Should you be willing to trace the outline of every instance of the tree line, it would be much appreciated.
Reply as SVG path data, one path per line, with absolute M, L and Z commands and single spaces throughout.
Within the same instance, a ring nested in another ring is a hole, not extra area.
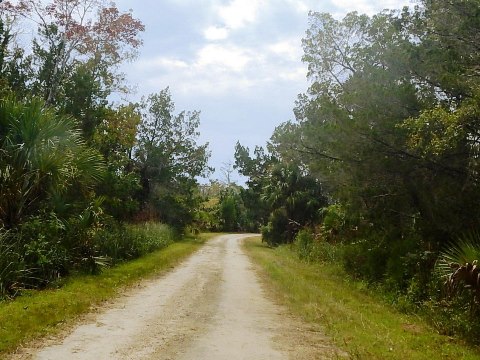
M 294 109 L 295 119 L 278 125 L 265 149 L 257 146 L 253 152 L 240 144 L 236 145 L 235 164 L 240 173 L 248 177 L 247 188 L 240 191 L 240 203 L 246 206 L 244 228 L 258 227 L 269 245 L 292 243 L 304 258 L 339 261 L 348 273 L 381 289 L 391 301 L 401 307 L 428 313 L 442 332 L 463 334 L 476 343 L 480 332 L 478 321 L 480 294 L 480 274 L 477 262 L 480 256 L 479 158 L 480 110 L 480 4 L 479 0 L 443 1 L 421 0 L 415 6 L 392 11 L 388 10 L 369 16 L 352 12 L 340 20 L 327 13 L 310 12 L 308 29 L 302 42 L 304 51 L 303 60 L 308 66 L 309 88 L 297 98 Z
M 52 0 L 47 2 L 38 0 L 0 1 L 0 297 L 11 296 L 23 288 L 43 286 L 74 271 L 98 272 L 103 266 L 134 257 L 164 245 L 162 241 L 129 227 L 128 223 L 155 220 L 169 225 L 168 239 L 181 232 L 195 220 L 195 210 L 202 200 L 196 177 L 210 173 L 207 163 L 210 155 L 207 144 L 198 144 L 199 111 L 175 111 L 175 105 L 168 87 L 135 103 L 111 101 L 129 95 L 129 86 L 119 69 L 121 64 L 135 59 L 142 44 L 141 35 L 145 26 L 129 12 L 120 11 L 112 1 L 94 0 Z M 33 37 L 26 36 L 30 29 Z

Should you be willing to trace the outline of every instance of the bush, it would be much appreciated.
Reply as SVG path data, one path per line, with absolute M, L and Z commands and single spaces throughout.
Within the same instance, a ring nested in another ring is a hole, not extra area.
M 261 231 L 262 235 L 262 240 L 266 242 L 271 246 L 275 246 L 280 244 L 287 243 L 291 242 L 291 237 L 288 230 L 289 228 L 289 222 L 285 208 L 280 208 L 274 210 L 269 217 L 269 221 L 267 225 L 262 227 Z
M 165 247 L 172 243 L 178 237 L 176 232 L 169 225 L 153 222 L 148 222 L 137 225 L 131 225 L 127 226 L 127 233 L 133 238 L 136 249 L 138 249 L 139 255 L 143 255 Z
M 342 249 L 342 245 L 339 244 L 335 245 L 331 244 L 325 240 L 322 234 L 315 234 L 308 230 L 304 229 L 297 234 L 295 239 L 294 246 L 299 257 L 299 258 L 307 261 L 326 262 L 335 262 L 341 259 Z
M 314 245 L 315 239 L 313 234 L 309 230 L 304 229 L 299 232 L 296 237 L 294 243 L 294 247 L 300 259 L 305 260 L 312 260 L 312 257 L 314 249 Z
M 344 208 L 339 204 L 332 204 L 322 210 L 323 221 L 322 222 L 322 232 L 328 236 L 333 237 L 340 233 L 345 228 L 346 222 L 346 212 Z
M 66 275 L 73 270 L 82 272 L 99 273 L 103 268 L 125 260 L 133 259 L 167 246 L 175 240 L 176 236 L 175 232 L 167 225 L 155 223 L 147 223 L 139 225 L 124 225 L 107 216 L 87 218 L 85 212 L 83 217 L 72 217 L 66 225 L 52 214 L 42 217 L 33 217 L 24 222 L 18 230 L 7 232 L 0 229 L 0 298 L 14 296 L 19 290 L 27 288 L 42 288 Z
M 383 279 L 385 273 L 387 261 L 387 256 L 388 252 L 381 242 L 377 243 L 369 242 L 363 239 L 356 242 L 346 245 L 343 250 L 342 258 L 344 267 L 347 272 L 356 278 L 362 277 L 371 282 L 377 282 Z
M 112 263 L 117 263 L 122 261 L 136 258 L 151 252 L 165 247 L 174 241 L 176 237 L 175 233 L 168 225 L 156 223 L 144 223 L 140 225 L 122 225 L 114 223 L 106 227 L 96 235 L 95 241 L 98 245 L 99 253 L 111 259 Z
M 9 233 L 1 229 L 0 230 L 0 299 L 15 295 L 18 289 L 19 281 L 25 274 L 25 267 L 17 245 L 13 242 Z
M 28 270 L 29 276 L 24 281 L 24 286 L 29 287 L 35 287 L 42 286 L 67 274 L 71 260 L 65 247 L 62 240 L 65 235 L 65 225 L 53 214 L 46 214 L 42 217 L 38 216 L 30 218 L 22 224 L 16 237 L 17 244 L 23 247 L 19 252 L 23 258 L 23 262 Z
M 444 286 L 444 279 L 435 276 L 430 289 L 430 298 L 423 302 L 421 310 L 432 325 L 442 334 L 450 336 L 456 335 L 461 337 L 470 343 L 478 345 L 480 337 L 480 323 L 478 320 L 480 313 L 480 309 L 472 305 L 472 301 L 471 294 L 465 291 L 450 297 L 445 295 Z

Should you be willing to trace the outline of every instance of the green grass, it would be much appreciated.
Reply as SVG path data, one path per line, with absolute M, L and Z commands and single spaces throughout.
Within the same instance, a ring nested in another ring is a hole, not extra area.
M 73 276 L 66 279 L 64 284 L 58 289 L 25 292 L 19 297 L 12 301 L 0 302 L 0 358 L 23 343 L 42 336 L 57 333 L 67 326 L 71 326 L 79 316 L 88 312 L 95 306 L 114 297 L 143 278 L 160 274 L 173 267 L 195 251 L 209 238 L 216 234 L 203 234 L 195 239 L 188 239 L 174 243 L 165 248 L 135 260 L 124 263 L 116 267 L 107 269 L 99 275 L 83 276 Z
M 254 261 L 260 265 L 266 282 L 280 302 L 284 304 L 294 313 L 301 316 L 306 321 L 321 324 L 327 334 L 338 347 L 347 351 L 353 359 L 480 359 L 480 350 L 463 344 L 459 341 L 437 333 L 418 317 L 400 313 L 384 302 L 368 292 L 366 288 L 346 277 L 340 266 L 326 263 L 309 264 L 301 261 L 287 246 L 271 249 L 260 243 L 259 237 L 246 241 L 246 250 Z

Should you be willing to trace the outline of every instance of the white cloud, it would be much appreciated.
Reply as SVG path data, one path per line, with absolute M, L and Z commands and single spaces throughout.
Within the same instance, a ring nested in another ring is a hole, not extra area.
M 279 79 L 281 79 L 285 81 L 294 82 L 304 82 L 306 79 L 306 68 L 302 66 L 297 67 L 290 70 L 285 70 L 279 73 L 278 74 Z
M 376 1 L 372 2 L 371 0 L 332 0 L 332 4 L 339 10 L 335 15 L 340 15 L 342 17 L 348 12 L 356 11 L 363 14 L 372 15 L 381 11 L 385 9 L 400 9 L 404 6 L 412 5 L 412 0 L 392 0 Z
M 213 66 L 227 69 L 236 72 L 241 72 L 251 59 L 251 56 L 247 50 L 239 47 L 213 44 L 208 44 L 199 50 L 197 54 L 198 58 L 197 61 L 197 65 L 201 67 Z
M 189 67 L 189 65 L 184 61 L 160 56 L 155 58 L 145 59 L 140 60 L 136 64 L 137 69 L 144 69 L 167 68 L 172 70 L 176 70 Z
M 293 61 L 300 61 L 301 57 L 303 53 L 301 45 L 301 41 L 297 38 L 291 38 L 293 39 L 288 39 L 280 41 L 268 46 L 268 49 L 274 54 L 285 59 Z
M 223 97 L 233 93 L 239 96 L 245 95 L 250 96 L 261 88 L 278 87 L 278 83 L 293 84 L 305 84 L 306 69 L 300 65 L 298 57 L 294 56 L 299 50 L 295 48 L 293 40 L 285 40 L 269 47 L 261 48 L 255 48 L 241 47 L 230 44 L 207 44 L 199 49 L 191 60 L 180 59 L 166 56 L 139 61 L 136 65 L 137 71 L 142 72 L 148 71 L 151 76 L 143 76 L 147 79 L 144 85 L 149 87 L 151 93 L 167 85 L 174 86 L 176 91 L 186 96 L 205 95 L 212 97 Z M 277 61 L 280 55 L 282 61 Z
M 261 6 L 264 1 L 262 0 L 233 0 L 229 5 L 223 6 L 218 7 L 217 11 L 218 15 L 225 25 L 227 27 L 231 29 L 238 29 L 243 27 L 249 23 L 254 22 L 257 18 L 258 13 Z
M 224 27 L 211 26 L 204 30 L 204 37 L 208 40 L 212 41 L 219 40 L 223 40 L 227 38 L 229 34 L 228 33 L 228 29 Z
M 287 4 L 288 2 L 298 13 L 307 14 L 310 9 L 309 5 L 304 1 L 298 0 L 287 0 Z

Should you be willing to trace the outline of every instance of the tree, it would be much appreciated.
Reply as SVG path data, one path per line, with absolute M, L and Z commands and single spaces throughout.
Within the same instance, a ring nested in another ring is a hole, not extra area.
M 196 196 L 194 190 L 197 185 L 195 177 L 205 175 L 211 170 L 207 164 L 209 156 L 208 144 L 198 145 L 197 141 L 199 136 L 198 128 L 200 119 L 198 111 L 189 112 L 183 111 L 176 115 L 173 114 L 175 107 L 169 89 L 167 88 L 156 94 L 152 94 L 142 101 L 142 120 L 139 129 L 138 145 L 135 149 L 135 158 L 138 163 L 142 189 L 142 202 L 145 210 L 152 212 L 164 220 L 182 227 L 193 219 L 193 212 L 200 202 L 200 198 Z
M 233 189 L 229 189 L 227 188 L 222 194 L 220 198 L 219 207 L 219 213 L 220 223 L 223 231 L 238 231 L 240 227 L 239 211 L 238 207 L 240 198 Z
M 233 163 L 229 161 L 227 162 L 223 162 L 221 167 L 220 170 L 223 176 L 223 179 L 226 186 L 231 186 L 229 185 L 233 184 L 231 177 L 234 170 Z
M 14 35 L 12 29 L 12 24 L 13 20 L 5 16 L 0 11 L 0 86 L 1 84 L 0 96 L 8 96 L 12 91 L 22 97 L 27 95 L 27 84 L 29 79 L 30 59 L 24 55 L 25 51 L 14 42 Z
M 305 173 L 296 165 L 290 164 L 279 163 L 272 170 L 268 181 L 265 185 L 263 191 L 263 197 L 270 208 L 270 214 L 267 226 L 262 229 L 263 238 L 271 245 L 275 245 L 283 243 L 289 243 L 293 241 L 296 235 L 303 227 L 315 225 L 320 219 L 320 210 L 329 204 L 320 184 L 317 180 Z
M 385 274 L 398 268 L 394 281 L 399 286 L 406 286 L 405 277 L 415 277 L 422 286 L 427 283 L 433 263 L 427 254 L 437 252 L 467 229 L 477 229 L 480 225 L 478 203 L 480 199 L 478 157 L 480 101 L 478 67 L 479 2 L 475 0 L 458 2 L 425 0 L 417 7 L 400 11 L 385 11 L 371 17 L 351 12 L 340 21 L 327 14 L 310 13 L 310 25 L 303 43 L 310 85 L 306 93 L 299 95 L 295 109 L 295 121 L 284 123 L 275 130 L 268 150 L 281 161 L 294 162 L 321 182 L 332 201 L 345 209 L 346 226 L 356 230 L 342 240 L 367 239 L 362 243 L 353 243 L 349 255 L 358 256 L 357 269 L 363 266 L 366 273 Z M 285 209 L 279 209 L 273 222 L 286 223 L 288 217 Z M 405 259 L 418 258 L 417 265 L 424 270 L 420 273 Z
M 96 189 L 99 195 L 103 196 L 105 200 L 103 205 L 108 213 L 112 215 L 117 219 L 126 220 L 133 218 L 134 214 L 139 211 L 139 205 L 138 196 L 141 190 L 140 181 L 140 177 L 135 167 L 135 163 L 132 154 L 133 150 L 137 143 L 137 136 L 138 130 L 141 120 L 141 115 L 136 105 L 131 104 L 120 106 L 117 109 L 105 108 L 102 122 L 98 125 L 94 134 L 92 143 L 100 152 L 103 156 L 107 164 L 107 169 L 106 176 Z
M 367 227 L 372 223 L 391 233 L 392 238 L 402 237 L 420 224 L 418 216 L 428 222 L 421 225 L 423 229 L 431 219 L 428 214 L 433 209 L 423 195 L 432 191 L 428 187 L 432 171 L 448 172 L 449 168 L 443 168 L 433 161 L 426 161 L 411 150 L 407 134 L 403 125 L 407 119 L 416 118 L 423 108 L 433 107 L 437 100 L 436 90 L 420 81 L 411 67 L 411 60 L 419 44 L 412 37 L 405 23 L 408 11 L 400 17 L 394 12 L 384 12 L 371 17 L 350 13 L 341 22 L 326 14 L 310 13 L 311 25 L 303 42 L 305 52 L 304 61 L 309 65 L 309 78 L 313 81 L 307 94 L 299 96 L 295 110 L 296 124 L 286 124 L 278 128 L 273 137 L 273 147 L 285 157 L 298 157 L 325 185 L 333 197 L 346 204 L 350 213 L 360 219 L 369 219 L 363 222 Z
M 123 13 L 119 11 L 114 2 L 108 2 L 104 0 L 53 0 L 47 3 L 39 0 L 22 0 L 15 3 L 8 1 L 0 2 L 0 11 L 5 12 L 13 16 L 20 16 L 31 21 L 39 28 L 38 38 L 33 42 L 34 58 L 38 74 L 36 88 L 44 99 L 47 105 L 57 104 L 60 93 L 60 88 L 72 69 L 80 62 L 88 65 L 94 79 L 100 82 L 103 87 L 110 89 L 118 86 L 118 82 L 121 78 L 114 70 L 123 61 L 133 58 L 142 42 L 137 35 L 144 30 L 143 24 L 129 13 Z
M 242 175 L 248 177 L 246 189 L 241 188 L 240 194 L 245 210 L 245 229 L 249 231 L 259 231 L 261 226 L 267 222 L 270 210 L 262 197 L 263 193 L 263 189 L 268 179 L 271 169 L 279 160 L 268 153 L 260 146 L 256 146 L 253 153 L 253 157 L 251 156 L 249 148 L 242 146 L 238 141 L 235 147 L 235 161 L 234 168 Z

